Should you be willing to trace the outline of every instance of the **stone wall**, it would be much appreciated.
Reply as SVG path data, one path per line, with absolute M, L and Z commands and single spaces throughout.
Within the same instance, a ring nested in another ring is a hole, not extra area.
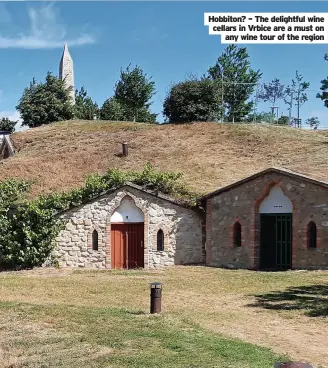
M 206 245 L 206 264 L 211 266 L 258 269 L 260 262 L 260 220 L 259 207 L 262 201 L 269 193 L 271 188 L 278 184 L 286 196 L 293 202 L 293 232 L 292 265 L 293 269 L 307 269 L 328 268 L 328 189 L 308 181 L 275 172 L 271 172 L 253 179 L 207 200 L 206 229 L 207 240 Z M 317 248 L 307 248 L 307 225 L 312 220 L 317 224 Z M 233 225 L 238 220 L 242 227 L 242 247 L 233 247 Z
M 134 200 L 135 205 L 144 212 L 144 259 L 145 268 L 149 268 L 181 264 L 198 264 L 204 262 L 202 250 L 202 232 L 200 215 L 191 209 L 180 206 L 131 187 L 126 186 L 116 192 L 99 198 L 91 202 L 65 213 L 61 217 L 66 223 L 65 229 L 61 231 L 56 240 L 57 245 L 53 255 L 59 257 L 60 267 L 111 268 L 111 233 L 110 218 L 124 197 L 129 196 Z M 157 232 L 161 228 L 164 233 L 164 251 L 157 251 L 156 246 Z M 98 231 L 98 251 L 93 250 L 91 243 L 93 230 Z

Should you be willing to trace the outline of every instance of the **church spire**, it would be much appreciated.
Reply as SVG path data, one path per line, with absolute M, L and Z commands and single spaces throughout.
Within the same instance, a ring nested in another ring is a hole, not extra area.
M 59 67 L 59 79 L 64 80 L 65 80 L 65 86 L 70 89 L 70 94 L 72 101 L 73 104 L 75 104 L 75 100 L 74 81 L 74 74 L 73 61 L 71 56 L 69 52 L 67 43 L 65 43 L 63 52 Z

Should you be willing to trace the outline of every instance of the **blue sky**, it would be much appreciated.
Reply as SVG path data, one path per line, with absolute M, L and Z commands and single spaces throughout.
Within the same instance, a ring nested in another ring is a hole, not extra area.
M 121 67 L 125 68 L 128 64 L 139 65 L 156 83 L 157 94 L 153 98 L 152 110 L 161 114 L 163 101 L 172 83 L 184 80 L 190 73 L 202 76 L 215 61 L 227 45 L 221 45 L 220 36 L 208 35 L 208 27 L 204 26 L 204 12 L 305 12 L 314 13 L 327 11 L 327 2 L 246 2 L 183 1 L 179 2 L 55 2 L 0 2 L 0 49 L 1 54 L 0 83 L 0 116 L 18 117 L 15 107 L 23 91 L 34 77 L 39 81 L 43 81 L 48 70 L 58 75 L 58 65 L 61 57 L 63 45 L 67 41 L 74 61 L 75 83 L 77 88 L 84 86 L 92 98 L 100 105 L 109 97 L 113 95 L 114 86 L 119 77 Z M 328 109 L 324 107 L 322 101 L 315 97 L 320 87 L 320 81 L 328 75 L 328 62 L 324 60 L 324 55 L 328 50 L 328 45 L 266 45 L 246 45 L 250 55 L 252 67 L 263 72 L 262 82 L 269 82 L 274 78 L 279 78 L 284 85 L 290 83 L 297 69 L 310 84 L 309 99 L 301 109 L 303 119 L 316 115 L 321 122 L 321 126 L 328 128 Z M 269 110 L 269 104 L 260 104 L 259 110 Z M 287 112 L 287 106 L 280 102 L 280 112 Z

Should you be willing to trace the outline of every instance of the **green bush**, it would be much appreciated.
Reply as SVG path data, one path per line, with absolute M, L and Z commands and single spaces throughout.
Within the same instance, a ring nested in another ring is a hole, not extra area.
M 0 269 L 20 269 L 41 266 L 50 256 L 54 247 L 56 237 L 65 224 L 58 216 L 60 212 L 81 204 L 96 197 L 107 190 L 116 189 L 129 181 L 149 190 L 162 193 L 184 201 L 191 205 L 195 204 L 196 194 L 191 193 L 178 181 L 183 176 L 179 173 L 165 172 L 155 172 L 151 165 L 147 164 L 142 172 L 125 172 L 115 169 L 111 169 L 103 175 L 96 174 L 86 177 L 85 184 L 82 188 L 65 193 L 53 193 L 49 195 L 42 195 L 28 202 L 25 197 L 30 187 L 30 183 L 22 180 L 9 179 L 0 183 Z

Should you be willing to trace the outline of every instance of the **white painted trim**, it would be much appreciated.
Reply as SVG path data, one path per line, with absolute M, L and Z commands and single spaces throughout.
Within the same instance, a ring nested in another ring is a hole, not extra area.
M 277 185 L 271 189 L 269 194 L 262 202 L 260 206 L 259 211 L 261 214 L 282 213 L 293 213 L 293 205 L 291 201 L 283 192 L 281 188 Z
M 130 197 L 124 197 L 121 202 L 119 206 L 114 212 L 111 217 L 110 220 L 111 223 L 129 223 L 144 222 L 144 215 L 142 211 L 135 205 L 134 200 Z

